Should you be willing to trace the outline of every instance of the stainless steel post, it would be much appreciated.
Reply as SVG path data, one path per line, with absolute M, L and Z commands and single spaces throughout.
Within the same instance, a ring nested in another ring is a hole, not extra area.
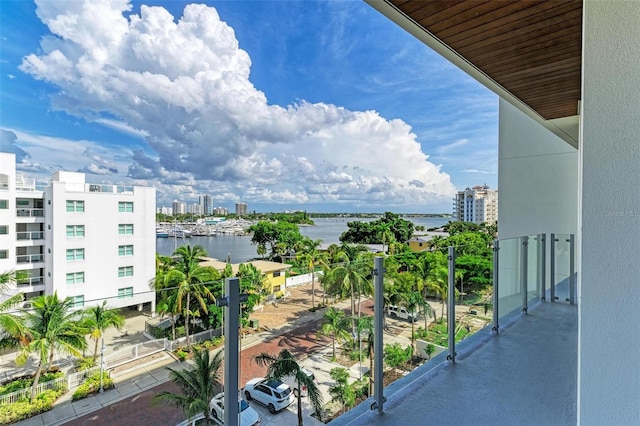
M 456 302 L 455 295 L 455 247 L 449 245 L 448 250 L 448 292 L 447 315 L 448 342 L 449 352 L 447 359 L 455 363 L 455 358 L 456 354 L 455 347 L 455 330 L 456 326 L 455 315 L 455 306 Z
M 546 235 L 547 234 L 543 233 L 538 235 L 539 242 L 538 247 L 538 267 L 539 279 L 541 291 L 541 300 L 544 301 L 546 300 Z
M 550 236 L 550 293 L 551 301 L 554 302 L 556 301 L 555 290 L 555 284 L 556 286 L 555 279 L 556 279 L 555 272 L 555 245 L 557 240 L 554 233 L 551 233 Z
M 383 413 L 384 396 L 383 393 L 383 347 L 384 299 L 384 290 L 383 286 L 384 280 L 384 270 L 383 257 L 378 256 L 374 258 L 374 352 L 374 402 L 371 408 L 373 409 L 377 408 L 379 414 Z
M 225 292 L 226 296 L 222 306 L 226 302 L 224 329 L 225 334 L 224 351 L 224 384 L 225 388 L 224 395 L 224 403 L 223 424 L 230 426 L 238 426 L 239 406 L 239 387 L 238 382 L 239 378 L 239 361 L 238 356 L 239 344 L 238 329 L 239 331 L 240 298 L 239 296 L 240 284 L 239 278 L 225 278 Z
M 523 292 L 522 301 L 522 312 L 527 313 L 528 311 L 528 236 L 522 236 L 521 239 L 521 287 Z
M 575 235 L 570 233 L 568 241 L 570 245 L 570 254 L 569 267 L 570 271 L 569 280 L 569 294 L 570 304 L 573 305 L 575 304 L 576 281 L 575 278 Z
M 492 330 L 497 334 L 499 334 L 499 269 L 499 240 L 495 239 L 493 245 L 493 323 Z

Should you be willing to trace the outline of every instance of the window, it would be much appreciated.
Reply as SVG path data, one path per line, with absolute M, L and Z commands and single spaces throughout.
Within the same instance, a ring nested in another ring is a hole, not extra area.
M 281 271 L 275 271 L 277 272 L 273 272 L 273 277 L 277 277 L 281 276 Z
M 8 257 L 8 250 L 0 250 L 0 259 L 7 259 Z
M 85 236 L 85 232 L 84 225 L 67 225 L 66 228 L 66 236 L 70 238 L 79 237 L 83 237 Z
M 8 226 L 4 225 L 3 225 L 1 226 L 0 227 L 0 235 L 4 235 L 8 234 Z
M 132 298 L 133 296 L 133 287 L 128 287 L 126 288 L 122 288 L 118 289 L 118 297 L 119 299 Z
M 84 212 L 85 210 L 84 201 L 78 200 L 67 200 L 66 203 L 66 211 L 69 212 Z
M 134 231 L 134 225 L 132 224 L 119 224 L 118 227 L 118 233 L 121 235 L 133 235 Z
M 133 276 L 133 266 L 126 266 L 124 267 L 119 267 L 118 270 L 118 277 L 122 278 L 123 277 L 129 277 Z
M 8 200 L 0 199 L 0 209 L 8 209 Z
M 67 249 L 66 252 L 66 260 L 69 261 L 84 260 L 85 256 L 85 253 L 84 248 L 78 248 L 76 249 Z
M 19 207 L 29 207 L 30 205 L 30 204 L 29 200 L 19 199 L 16 201 L 16 205 Z
M 66 276 L 66 284 L 83 284 L 85 281 L 85 276 L 84 272 L 75 272 L 71 273 L 67 273 Z
M 74 308 L 83 307 L 84 307 L 84 295 L 80 295 L 78 296 L 72 296 L 73 306 Z
M 118 205 L 118 212 L 127 212 L 131 213 L 134 211 L 133 208 L 133 202 L 119 202 Z
M 133 245 L 122 245 L 118 246 L 118 256 L 132 256 L 133 254 Z

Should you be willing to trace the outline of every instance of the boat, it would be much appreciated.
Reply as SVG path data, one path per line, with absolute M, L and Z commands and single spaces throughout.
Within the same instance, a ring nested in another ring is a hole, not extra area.
M 169 237 L 169 233 L 165 231 L 165 230 L 161 228 L 157 228 L 156 231 L 156 237 L 159 238 L 167 238 Z

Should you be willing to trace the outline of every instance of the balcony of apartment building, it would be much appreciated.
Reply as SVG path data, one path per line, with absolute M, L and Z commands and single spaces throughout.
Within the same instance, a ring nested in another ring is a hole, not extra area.
M 478 425 L 557 425 L 576 424 L 577 354 L 578 331 L 577 326 L 575 247 L 573 235 L 542 234 L 497 241 L 494 245 L 493 283 L 491 305 L 486 314 L 481 307 L 470 308 L 456 302 L 455 263 L 456 248 L 449 252 L 449 296 L 445 312 L 447 327 L 447 347 L 421 366 L 384 388 L 350 411 L 330 423 L 338 425 L 395 425 L 399 424 Z M 458 342 L 456 336 L 463 329 L 488 318 L 487 326 Z M 383 344 L 390 343 L 392 338 L 384 332 Z M 417 341 L 418 350 L 426 346 Z
M 44 235 L 44 223 L 18 223 L 16 226 L 16 246 L 24 247 L 27 246 L 43 245 Z
M 44 268 L 37 267 L 32 269 L 24 269 L 21 271 L 27 275 L 24 278 L 19 280 L 16 284 L 17 290 L 26 294 L 30 296 L 34 293 L 38 295 L 44 292 L 45 277 Z
M 44 207 L 44 203 L 41 195 L 37 198 L 32 198 L 20 197 L 16 198 L 16 219 L 18 223 L 34 223 L 36 222 L 43 223 L 45 214 Z
M 44 248 L 41 244 L 36 246 L 16 247 L 16 262 L 18 270 L 27 270 L 39 268 L 44 268 Z

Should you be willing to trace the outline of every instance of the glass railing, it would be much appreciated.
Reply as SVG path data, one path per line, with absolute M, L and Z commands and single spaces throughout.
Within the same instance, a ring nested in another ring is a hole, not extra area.
M 22 287 L 39 285 L 43 285 L 44 283 L 44 278 L 43 276 L 40 276 L 36 277 L 31 277 L 24 280 L 19 281 L 17 284 L 18 287 Z
M 40 240 L 44 238 L 44 233 L 41 231 L 28 231 L 26 232 L 17 232 L 17 240 Z
M 527 294 L 527 306 L 531 305 L 542 299 L 542 275 L 544 272 L 541 267 L 540 260 L 542 251 L 542 247 L 544 243 L 542 235 L 532 235 L 527 238 L 526 261 L 527 270 L 526 274 Z
M 26 208 L 28 209 L 18 209 L 16 213 L 18 217 L 44 217 L 44 209 L 35 209 L 37 208 L 32 209 Z
M 28 254 L 26 255 L 17 255 L 17 263 L 31 263 L 44 262 L 44 255 L 42 254 Z
M 551 253 L 552 257 L 551 286 L 552 301 L 570 303 L 572 298 L 571 266 L 572 240 L 571 235 L 567 234 L 554 234 L 554 238 L 551 242 L 553 245 Z
M 504 318 L 520 311 L 523 305 L 523 293 L 521 260 L 522 256 L 522 248 L 523 238 L 519 237 L 499 241 L 498 260 L 498 286 L 494 288 L 498 296 L 498 318 Z

